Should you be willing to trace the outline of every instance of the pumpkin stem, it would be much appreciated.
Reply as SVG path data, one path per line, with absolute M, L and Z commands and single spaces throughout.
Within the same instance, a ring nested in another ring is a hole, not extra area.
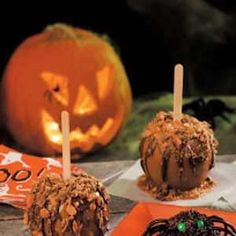
M 55 39 L 61 38 L 65 38 L 69 39 L 78 40 L 79 36 L 80 37 L 82 36 L 78 34 L 79 33 L 75 31 L 73 27 L 67 24 L 61 23 L 55 23 L 55 24 L 47 26 L 44 31 L 47 32 L 51 32 L 50 37 L 51 40 L 51 37 Z

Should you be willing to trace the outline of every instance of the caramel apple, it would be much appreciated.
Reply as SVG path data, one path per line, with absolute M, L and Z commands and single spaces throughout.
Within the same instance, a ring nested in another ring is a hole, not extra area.
M 201 185 L 202 182 L 205 181 L 208 176 L 208 172 L 214 167 L 214 158 L 218 143 L 214 136 L 213 132 L 209 127 L 208 123 L 202 122 L 191 116 L 183 114 L 181 119 L 175 120 L 172 112 L 159 112 L 153 120 L 146 127 L 142 135 L 140 147 L 141 164 L 147 179 L 153 182 L 153 183 L 159 191 L 165 192 L 170 188 L 179 191 L 183 191 L 190 190 Z
M 25 213 L 24 220 L 31 231 L 33 236 L 45 235 L 46 236 L 70 236 L 76 235 L 91 236 L 103 236 L 107 229 L 107 225 L 109 217 L 109 210 L 108 208 L 109 196 L 104 186 L 96 178 L 86 174 L 81 174 L 77 176 L 72 176 L 69 180 L 64 180 L 60 175 L 51 174 L 50 176 L 46 176 L 39 180 L 32 188 L 28 201 L 28 205 Z

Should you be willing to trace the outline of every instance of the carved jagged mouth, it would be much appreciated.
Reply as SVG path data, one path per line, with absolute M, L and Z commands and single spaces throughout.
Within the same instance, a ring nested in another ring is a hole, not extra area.
M 78 148 L 82 150 L 82 151 L 86 151 L 90 150 L 95 143 L 99 143 L 99 144 L 103 145 L 107 144 L 109 138 L 103 138 L 107 136 L 107 133 L 111 131 L 111 129 L 114 129 L 114 119 L 112 118 L 108 118 L 105 122 L 101 128 L 100 128 L 95 124 L 91 125 L 87 130 L 86 132 L 83 132 L 79 127 L 75 129 L 70 132 L 70 136 L 71 148 Z M 59 125 L 46 111 L 42 111 L 42 119 L 45 136 L 49 139 L 51 143 L 60 147 L 61 147 L 62 143 L 62 133 Z

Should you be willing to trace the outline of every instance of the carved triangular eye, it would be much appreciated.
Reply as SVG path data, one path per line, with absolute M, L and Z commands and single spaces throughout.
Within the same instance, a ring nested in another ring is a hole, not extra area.
M 96 73 L 96 77 L 98 90 L 98 96 L 100 99 L 104 99 L 108 95 L 111 90 L 113 80 L 112 82 L 111 77 L 111 70 L 110 66 L 106 66 L 101 69 L 101 70 Z
M 42 72 L 41 75 L 42 80 L 47 84 L 48 88 L 48 90 L 44 92 L 46 93 L 49 98 L 54 97 L 57 101 L 58 102 L 66 107 L 69 103 L 68 82 L 68 78 L 64 76 L 57 74 L 49 72 Z
M 88 115 L 93 113 L 97 110 L 97 106 L 96 102 L 92 96 L 89 92 L 84 86 L 80 86 L 79 89 L 78 93 L 74 107 L 73 112 L 74 110 L 74 114 L 84 115 Z

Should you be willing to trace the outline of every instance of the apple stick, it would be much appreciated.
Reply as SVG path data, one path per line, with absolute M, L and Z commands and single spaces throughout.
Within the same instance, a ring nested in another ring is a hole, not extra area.
M 70 145 L 70 140 L 69 136 L 70 132 L 69 121 L 69 113 L 66 111 L 62 111 L 61 116 L 62 133 L 63 139 L 63 145 L 62 149 L 63 153 L 63 177 L 65 181 L 71 177 L 71 162 Z
M 182 116 L 182 106 L 183 88 L 183 70 L 184 70 L 182 65 L 181 64 L 177 64 L 174 69 L 174 99 L 173 114 L 174 120 L 180 120 Z

